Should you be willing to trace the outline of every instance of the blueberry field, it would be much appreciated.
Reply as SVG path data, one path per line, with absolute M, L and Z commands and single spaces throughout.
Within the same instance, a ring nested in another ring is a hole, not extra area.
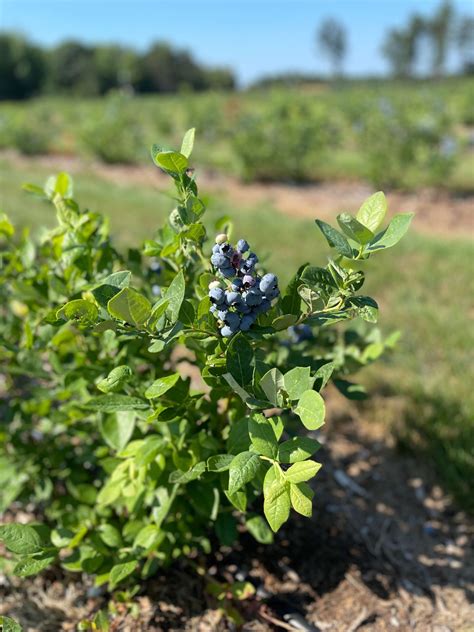
M 474 80 L 459 77 L 435 81 L 368 81 L 253 88 L 249 90 L 148 96 L 114 93 L 97 99 L 44 96 L 22 102 L 0 101 L 0 497 L 0 621 L 6 630 L 133 630 L 244 631 L 469 630 L 473 621 L 474 397 L 472 390 L 474 218 Z

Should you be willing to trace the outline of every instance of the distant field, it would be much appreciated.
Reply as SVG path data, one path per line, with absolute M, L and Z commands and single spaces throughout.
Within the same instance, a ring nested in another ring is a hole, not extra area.
M 466 323 L 471 310 L 470 299 L 474 291 L 472 268 L 474 249 L 469 237 L 444 239 L 412 231 L 397 249 L 381 256 L 370 269 L 368 289 L 381 304 L 381 327 L 386 333 L 398 328 L 404 333 L 395 352 L 384 362 L 367 371 L 359 377 L 375 393 L 384 393 L 384 400 L 363 405 L 367 416 L 385 420 L 402 438 L 405 446 L 427 451 L 447 485 L 463 502 L 466 507 L 474 508 L 469 481 L 474 480 L 474 394 L 468 378 L 471 366 L 468 350 L 474 346 L 474 328 Z M 215 218 L 223 214 L 229 214 L 235 222 L 235 234 L 247 237 L 285 282 L 296 265 L 308 260 L 324 262 L 327 250 L 311 221 L 290 217 L 278 211 L 268 202 L 253 207 L 239 205 L 235 200 L 223 193 L 208 199 L 210 231 Z M 118 186 L 88 172 L 75 174 L 76 196 L 81 204 L 102 212 L 110 217 L 112 230 L 122 245 L 136 245 L 150 236 L 166 217 L 170 207 L 170 199 L 148 186 L 123 183 Z M 22 181 L 42 182 L 51 170 L 26 161 L 14 167 L 3 158 L 0 163 L 1 208 L 18 224 L 31 226 L 35 234 L 41 226 L 53 224 L 54 219 L 50 207 L 28 196 L 20 190 Z
M 322 180 L 367 180 L 382 186 L 416 189 L 420 185 L 435 185 L 459 191 L 474 191 L 474 152 L 473 127 L 474 79 L 454 79 L 434 83 L 412 83 L 382 82 L 374 84 L 281 88 L 224 94 L 215 93 L 144 96 L 113 95 L 104 99 L 71 99 L 48 97 L 20 103 L 0 103 L 0 147 L 14 147 L 26 154 L 59 153 L 69 155 L 94 156 L 105 162 L 140 163 L 148 160 L 148 148 L 152 142 L 167 146 L 176 146 L 186 128 L 197 127 L 200 139 L 194 158 L 197 164 L 239 176 L 247 180 L 312 182 Z

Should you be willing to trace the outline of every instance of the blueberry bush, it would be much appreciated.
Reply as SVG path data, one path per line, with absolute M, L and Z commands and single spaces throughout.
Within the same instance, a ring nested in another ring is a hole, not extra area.
M 0 537 L 14 562 L 13 573 L 25 578 L 55 563 L 68 571 L 88 573 L 111 590 L 124 583 L 134 586 L 177 558 L 231 544 L 246 530 L 260 543 L 268 543 L 293 511 L 311 517 L 313 491 L 309 483 L 322 466 L 312 458 L 320 447 L 316 435 L 325 418 L 324 389 L 330 381 L 349 398 L 361 398 L 363 390 L 348 377 L 394 344 L 395 336 L 384 340 L 374 327 L 379 309 L 375 300 L 361 293 L 367 261 L 398 242 L 408 229 L 412 214 L 398 214 L 382 229 L 386 208 L 384 193 L 376 193 L 363 203 L 356 216 L 339 214 L 337 229 L 318 219 L 314 228 L 321 231 L 334 254 L 323 267 L 303 263 L 285 288 L 261 264 L 243 237 L 231 243 L 232 225 L 227 217 L 211 227 L 203 223 L 205 209 L 190 162 L 195 130 L 187 131 L 179 152 L 152 146 L 152 159 L 176 186 L 175 205 L 167 221 L 141 249 L 115 250 L 103 216 L 80 207 L 74 199 L 71 179 L 63 173 L 48 179 L 44 187 L 25 185 L 27 191 L 51 204 L 57 215 L 57 226 L 33 241 L 27 231 L 17 233 L 6 215 L 0 217 L 0 388 L 2 392 L 0 447 L 0 511 L 27 506 L 36 518 L 26 525 L 7 520 L 0 528 Z M 217 233 L 212 246 L 208 246 L 207 232 Z

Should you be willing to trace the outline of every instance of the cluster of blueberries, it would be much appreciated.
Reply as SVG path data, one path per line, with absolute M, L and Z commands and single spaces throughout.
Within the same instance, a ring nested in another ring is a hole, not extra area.
M 238 241 L 235 248 L 228 242 L 227 235 L 221 234 L 216 237 L 216 242 L 212 251 L 211 262 L 222 280 L 215 280 L 209 284 L 209 296 L 212 304 L 210 312 L 219 320 L 219 326 L 222 336 L 229 337 L 239 331 L 247 331 L 256 321 L 259 315 L 268 311 L 271 307 L 271 301 L 279 295 L 277 276 L 269 273 L 261 277 L 254 271 L 259 258 L 254 253 L 250 252 L 248 243 L 242 239 Z

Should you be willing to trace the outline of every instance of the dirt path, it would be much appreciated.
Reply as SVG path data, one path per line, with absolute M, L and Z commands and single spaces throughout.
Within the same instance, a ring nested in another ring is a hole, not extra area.
M 325 466 L 315 480 L 314 518 L 310 521 L 293 516 L 271 547 L 262 547 L 246 535 L 235 552 L 222 551 L 209 561 L 209 573 L 221 581 L 248 579 L 257 587 L 257 596 L 236 605 L 244 620 L 243 632 L 264 632 L 293 629 L 291 622 L 306 620 L 319 632 L 472 632 L 474 623 L 474 523 L 454 507 L 435 482 L 429 469 L 415 459 L 396 452 L 384 426 L 365 423 L 360 415 L 339 396 L 329 398 L 329 420 L 319 457 Z M 118 611 L 110 631 L 151 632 L 219 632 L 235 630 L 227 621 L 205 589 L 205 583 L 188 565 L 178 565 L 147 583 L 136 602 L 139 608 L 138 620 L 127 613 L 125 606 L 117 604 Z M 50 572 L 37 579 L 21 582 L 0 576 L 0 613 L 16 617 L 30 632 L 41 631 L 75 630 L 78 620 L 106 605 L 104 599 L 80 576 Z
M 234 204 L 253 207 L 263 203 L 269 203 L 280 212 L 296 217 L 303 217 L 329 219 L 342 211 L 355 212 L 363 200 L 375 191 L 371 186 L 358 182 L 329 182 L 299 186 L 281 183 L 260 184 L 262 183 L 244 184 L 234 178 L 217 173 L 199 172 L 199 182 L 202 191 L 220 194 L 231 199 Z M 461 237 L 474 236 L 474 196 L 456 196 L 445 191 L 432 189 L 425 189 L 415 192 L 392 192 L 388 194 L 390 212 L 416 212 L 414 227 L 421 232 L 440 236 Z M 39 165 L 50 168 L 55 171 L 66 170 L 72 173 L 83 172 L 94 174 L 119 186 L 137 184 L 161 189 L 169 186 L 168 178 L 153 166 L 106 165 L 68 156 L 43 156 L 31 158 L 10 151 L 0 153 L 0 156 L 22 165 Z

